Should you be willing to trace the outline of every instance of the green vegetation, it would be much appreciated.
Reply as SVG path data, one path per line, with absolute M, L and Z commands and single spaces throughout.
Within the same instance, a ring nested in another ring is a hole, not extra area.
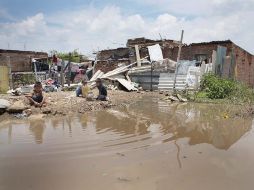
M 227 79 L 219 77 L 213 74 L 206 74 L 208 75 L 204 75 L 201 81 L 201 87 L 199 92 L 195 94 L 195 101 L 201 101 L 206 99 L 209 100 L 209 99 L 213 101 L 214 100 L 221 102 L 221 100 L 228 101 L 235 104 L 248 103 L 253 103 L 254 101 L 254 91 L 245 85 L 241 83 L 231 79 Z
M 88 59 L 88 57 L 81 54 L 76 50 L 72 51 L 74 52 L 66 53 L 62 52 L 58 52 L 54 50 L 53 50 L 49 53 L 53 55 L 55 55 L 53 54 L 57 55 L 57 57 L 64 60 L 69 60 L 69 58 L 71 62 L 74 62 L 79 63 L 84 61 Z

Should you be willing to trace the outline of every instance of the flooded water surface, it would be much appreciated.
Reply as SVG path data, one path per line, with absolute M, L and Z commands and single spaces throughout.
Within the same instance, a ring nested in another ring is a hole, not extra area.
M 171 104 L 152 98 L 146 98 L 127 107 L 90 113 L 73 117 L 34 119 L 22 121 L 0 122 L 0 190 L 67 190 L 102 189 L 139 190 L 143 189 L 150 190 L 164 190 L 168 189 L 185 190 L 227 190 L 252 190 L 254 186 L 254 135 L 252 125 L 252 119 L 246 119 L 233 118 L 226 112 L 225 106 L 220 105 L 187 103 L 183 104 Z

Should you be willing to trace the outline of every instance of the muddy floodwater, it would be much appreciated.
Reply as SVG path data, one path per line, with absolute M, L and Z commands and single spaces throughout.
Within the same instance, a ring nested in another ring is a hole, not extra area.
M 68 117 L 24 120 L 7 122 L 3 121 L 0 124 L 0 190 L 97 190 L 101 189 L 118 190 L 218 190 L 253 190 L 254 186 L 254 132 L 251 118 L 247 119 L 232 118 L 225 111 L 225 106 L 221 105 L 187 103 L 183 104 L 169 104 L 155 98 L 147 97 L 129 106 Z

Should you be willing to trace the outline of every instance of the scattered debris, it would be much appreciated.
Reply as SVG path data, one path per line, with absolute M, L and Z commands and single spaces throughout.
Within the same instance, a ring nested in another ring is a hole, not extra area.
M 9 101 L 4 99 L 0 99 L 0 114 L 3 114 L 10 105 L 10 102 Z
M 119 156 L 124 157 L 125 155 L 126 154 L 120 153 L 115 153 Z
M 185 98 L 183 98 L 180 94 L 178 94 L 176 95 L 180 102 L 186 102 L 189 101 Z
M 51 113 L 51 109 L 47 107 L 45 107 L 41 109 L 41 112 L 44 114 L 50 114 Z
M 0 99 L 0 109 L 6 109 L 10 106 L 10 102 L 9 101 L 4 99 Z
M 127 178 L 123 177 L 118 177 L 117 179 L 122 182 L 130 182 L 131 180 Z
M 171 97 L 170 95 L 167 99 L 171 100 L 172 101 L 178 101 L 180 100 L 176 97 L 171 95 Z

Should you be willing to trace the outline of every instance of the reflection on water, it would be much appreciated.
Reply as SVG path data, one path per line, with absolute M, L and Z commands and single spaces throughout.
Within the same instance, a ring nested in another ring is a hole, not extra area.
M 168 103 L 149 98 L 127 107 L 116 110 L 115 109 L 86 114 L 74 117 L 55 118 L 47 119 L 38 119 L 20 123 L 26 129 L 18 129 L 25 130 L 29 129 L 29 134 L 34 137 L 34 142 L 38 144 L 42 144 L 45 135 L 45 131 L 48 131 L 47 136 L 55 136 L 54 131 L 62 132 L 70 137 L 74 137 L 72 132 L 79 133 L 80 131 L 80 136 L 87 135 L 96 139 L 103 135 L 102 142 L 113 141 L 117 139 L 126 143 L 141 141 L 145 139 L 153 139 L 158 140 L 155 142 L 149 141 L 147 145 L 165 143 L 182 138 L 188 138 L 190 145 L 205 143 L 211 144 L 215 147 L 221 149 L 227 149 L 241 138 L 247 132 L 251 129 L 252 123 L 251 119 L 225 119 L 223 116 L 223 106 L 208 104 L 195 104 L 191 103 L 181 104 L 168 104 Z M 17 130 L 17 124 L 8 123 L 10 124 L 1 126 L 0 130 L 4 130 L 8 126 L 8 144 L 12 143 L 12 139 L 15 141 L 18 140 L 12 137 L 12 133 Z M 1 135 L 6 134 L 3 131 Z M 24 131 L 21 133 L 27 133 Z
M 119 155 L 124 158 L 126 153 L 133 157 L 125 160 L 129 162 L 134 163 L 151 159 L 149 167 L 153 167 L 153 164 L 160 165 L 168 159 L 172 158 L 176 162 L 175 166 L 179 169 L 187 168 L 183 163 L 188 157 L 185 155 L 192 147 L 196 147 L 202 146 L 204 150 L 210 150 L 210 152 L 221 150 L 230 150 L 232 146 L 238 142 L 245 134 L 251 133 L 252 125 L 252 119 L 235 119 L 231 118 L 225 119 L 223 116 L 225 108 L 219 105 L 185 103 L 187 104 L 169 104 L 163 101 L 151 98 L 146 98 L 134 104 L 129 105 L 128 107 L 90 113 L 74 117 L 69 117 L 31 120 L 19 122 L 3 123 L 0 124 L 0 185 L 2 182 L 4 188 L 11 186 L 12 188 L 19 187 L 9 181 L 8 175 L 12 176 L 17 170 L 11 166 L 13 162 L 17 162 L 18 169 L 29 163 L 36 167 L 38 163 L 44 163 L 46 168 L 52 163 L 67 160 L 66 163 L 82 161 L 85 159 L 94 158 L 87 162 L 93 165 L 93 160 L 103 158 L 112 158 L 112 155 Z M 74 169 L 69 166 L 69 170 L 84 172 L 86 171 L 82 169 Z M 31 168 L 30 173 L 38 171 Z M 45 188 L 49 188 L 46 184 L 41 186 Z M 211 144 L 211 148 L 206 148 L 208 144 Z M 79 178 L 81 174 L 74 174 Z M 28 184 L 24 183 L 24 186 L 29 185 L 30 181 Z M 170 154 L 167 159 L 165 155 Z M 61 189 L 68 188 L 61 186 Z M 201 154 L 201 150 L 197 151 Z M 165 158 L 165 160 L 157 160 Z M 166 176 L 169 174 L 162 174 Z
M 30 132 L 31 132 L 34 137 L 36 143 L 39 144 L 43 143 L 43 135 L 45 128 L 45 121 L 43 120 L 33 120 L 35 121 L 31 121 L 29 127 Z

